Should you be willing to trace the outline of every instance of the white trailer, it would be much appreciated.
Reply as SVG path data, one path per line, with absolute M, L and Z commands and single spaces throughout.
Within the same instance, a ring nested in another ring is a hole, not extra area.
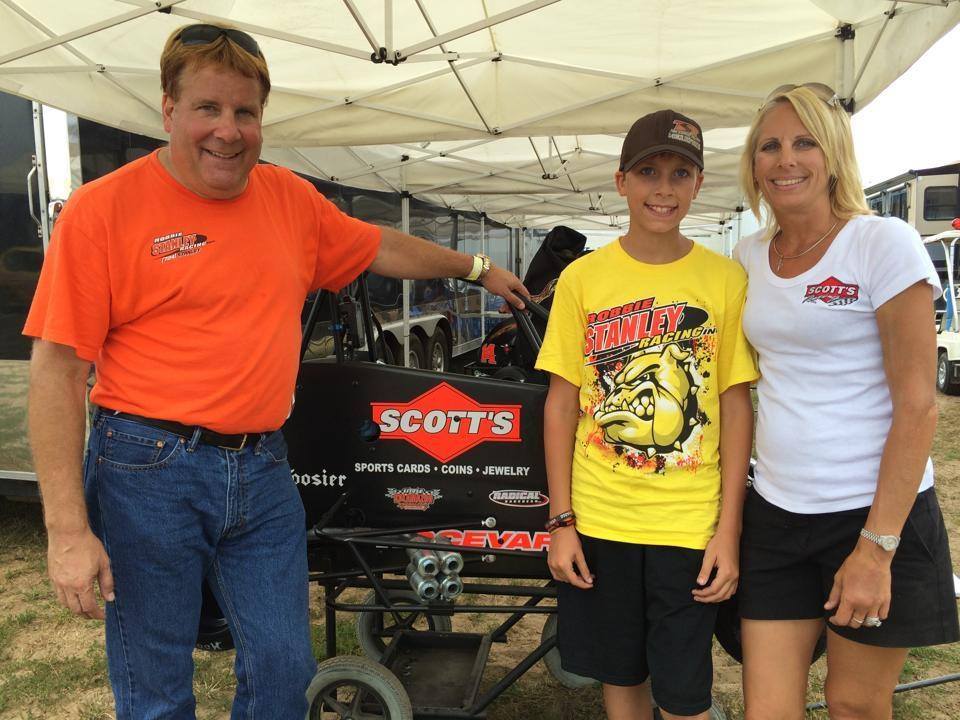
M 932 245 L 941 247 L 945 261 L 946 278 L 942 278 L 944 286 L 942 304 L 937 302 L 937 351 L 938 355 L 937 374 L 937 388 L 943 393 L 953 395 L 960 394 L 960 314 L 957 309 L 960 297 L 955 270 L 957 242 L 960 237 L 960 218 L 954 220 L 955 229 L 939 233 L 924 239 L 929 251 Z

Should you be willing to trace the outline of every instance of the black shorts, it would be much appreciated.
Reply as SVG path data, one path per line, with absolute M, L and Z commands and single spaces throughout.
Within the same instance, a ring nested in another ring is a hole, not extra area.
M 745 502 L 742 538 L 740 581 L 738 593 L 740 617 L 748 619 L 773 620 L 828 618 L 834 613 L 823 608 L 832 588 L 834 575 L 856 544 L 870 508 L 819 514 L 797 514 L 782 509 L 766 501 L 751 487 Z M 953 576 L 946 531 L 934 488 L 919 494 L 904 526 L 900 543 L 891 565 L 892 595 L 889 615 L 880 628 L 852 628 L 827 625 L 833 632 L 856 642 L 883 647 L 913 647 L 953 642 L 960 639 Z
M 611 685 L 628 686 L 640 684 L 650 677 L 652 693 L 658 705 L 672 714 L 693 715 L 710 709 L 713 672 L 711 648 L 718 605 L 695 602 L 692 595 L 703 558 L 703 551 L 676 547 L 632 544 L 598 539 L 580 535 L 587 566 L 595 577 L 594 588 L 582 590 L 561 582 L 558 589 L 558 645 L 564 670 Z

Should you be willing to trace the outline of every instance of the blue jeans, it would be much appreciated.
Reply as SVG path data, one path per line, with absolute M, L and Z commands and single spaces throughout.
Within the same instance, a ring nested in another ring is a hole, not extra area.
M 305 691 L 316 670 L 310 639 L 304 510 L 289 470 L 285 440 L 279 430 L 238 452 L 200 443 L 198 432 L 191 440 L 147 425 L 97 411 L 91 430 L 85 467 L 85 494 L 92 528 L 107 549 L 115 582 L 115 600 L 106 607 L 107 658 L 118 720 L 177 720 L 195 717 L 192 650 L 196 642 L 204 578 L 208 580 L 230 626 L 237 650 L 235 668 L 238 684 L 231 717 L 235 719 L 303 720 L 307 710 Z

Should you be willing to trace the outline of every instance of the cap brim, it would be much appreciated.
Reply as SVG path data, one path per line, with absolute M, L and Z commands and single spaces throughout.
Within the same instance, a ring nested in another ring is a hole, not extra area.
M 627 172 L 631 169 L 639 162 L 654 155 L 665 153 L 670 153 L 678 155 L 687 159 L 696 165 L 700 170 L 704 169 L 703 162 L 694 151 L 688 149 L 674 144 L 665 144 L 649 147 L 636 155 L 627 163 L 623 164 L 622 172 Z

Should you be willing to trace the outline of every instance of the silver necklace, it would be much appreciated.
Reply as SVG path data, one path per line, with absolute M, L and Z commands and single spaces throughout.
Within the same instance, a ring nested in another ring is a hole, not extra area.
M 779 250 L 777 243 L 777 239 L 781 234 L 783 230 L 778 230 L 772 241 L 772 246 L 778 260 L 776 272 L 780 271 L 784 260 L 792 260 L 803 256 L 810 252 L 819 245 L 831 234 L 840 221 L 838 219 L 826 232 L 824 235 L 806 249 L 794 255 L 783 255 Z

